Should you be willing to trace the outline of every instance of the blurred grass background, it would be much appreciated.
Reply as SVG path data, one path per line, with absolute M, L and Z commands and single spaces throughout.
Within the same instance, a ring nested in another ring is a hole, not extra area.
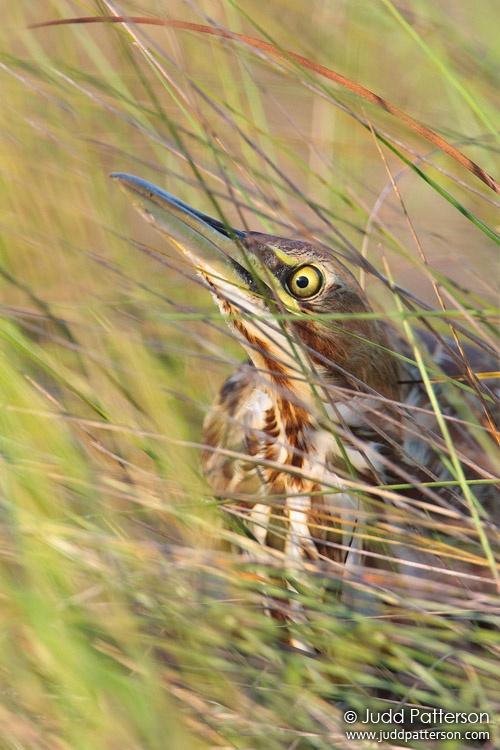
M 262 613 L 261 592 L 271 585 L 220 543 L 235 540 L 221 520 L 199 470 L 198 451 L 203 417 L 225 377 L 242 357 L 208 298 L 191 279 L 191 272 L 135 214 L 107 177 L 111 170 L 128 171 L 161 184 L 185 200 L 214 214 L 214 199 L 235 226 L 320 239 L 348 252 L 352 243 L 378 267 L 435 307 L 437 279 L 447 304 L 466 325 L 491 342 L 498 295 L 498 202 L 481 182 L 382 111 L 295 66 L 228 41 L 170 28 L 134 27 L 135 40 L 124 28 L 98 25 L 27 30 L 28 23 L 111 11 L 107 2 L 4 3 L 0 67 L 2 99 L 0 110 L 1 249 L 0 434 L 1 567 L 0 748 L 96 749 L 100 748 L 355 748 L 343 737 L 342 706 L 371 707 L 371 689 L 449 710 L 490 712 L 491 748 L 498 746 L 498 600 L 479 599 L 473 616 L 455 597 L 423 589 L 411 603 L 393 593 L 401 622 L 364 618 L 340 604 L 313 572 L 300 594 L 313 615 L 311 624 L 297 625 L 325 654 L 317 659 L 283 649 L 278 625 Z M 115 12 L 207 23 L 271 41 L 324 64 L 377 92 L 448 139 L 493 175 L 498 175 L 498 71 L 500 67 L 495 4 L 422 0 L 401 3 L 334 0 L 247 2 L 204 0 L 197 2 L 113 3 Z M 391 137 L 401 151 L 461 204 L 454 207 L 388 149 L 378 147 L 372 132 L 353 119 L 352 112 Z M 384 285 L 363 277 L 372 298 L 389 311 L 397 309 Z M 166 254 L 159 261 L 130 244 L 129 237 Z M 464 742 L 449 741 L 434 747 L 461 748 Z M 472 320 L 463 308 L 482 312 Z

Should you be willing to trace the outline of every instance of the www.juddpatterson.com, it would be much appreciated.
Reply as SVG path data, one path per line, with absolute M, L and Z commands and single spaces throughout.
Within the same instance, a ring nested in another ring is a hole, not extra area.
M 352 710 L 344 711 L 344 721 L 348 724 L 358 723 L 369 725 L 376 725 L 381 724 L 385 725 L 400 724 L 409 725 L 413 724 L 422 725 L 456 725 L 465 724 L 470 725 L 481 724 L 486 725 L 490 723 L 489 714 L 485 712 L 451 712 L 440 709 L 425 710 L 417 707 L 404 707 L 398 710 L 390 709 L 384 712 L 372 711 L 368 709 L 362 714 Z
M 416 729 L 411 730 L 398 728 L 393 729 L 361 730 L 353 730 L 345 731 L 345 736 L 347 740 L 367 740 L 374 741 L 380 744 L 388 740 L 402 740 L 405 742 L 409 742 L 413 740 L 425 741 L 432 740 L 454 740 L 463 741 L 474 740 L 489 741 L 490 737 L 489 730 L 462 730 L 450 729 L 449 727 L 440 729 L 432 728 Z

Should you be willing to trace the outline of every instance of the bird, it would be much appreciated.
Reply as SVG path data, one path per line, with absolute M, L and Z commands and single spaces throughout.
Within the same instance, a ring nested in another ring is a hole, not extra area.
M 142 215 L 182 253 L 210 293 L 247 358 L 221 387 L 219 397 L 205 420 L 202 463 L 207 481 L 225 509 L 240 519 L 248 533 L 260 546 L 280 553 L 288 566 L 319 565 L 348 581 L 367 572 L 418 580 L 422 578 L 471 591 L 495 590 L 499 579 L 494 553 L 500 519 L 500 486 L 498 476 L 498 391 L 494 377 L 498 364 L 495 357 L 474 345 L 452 341 L 428 329 L 403 331 L 375 310 L 339 250 L 309 241 L 234 229 L 223 220 L 210 217 L 156 185 L 130 174 L 111 174 Z

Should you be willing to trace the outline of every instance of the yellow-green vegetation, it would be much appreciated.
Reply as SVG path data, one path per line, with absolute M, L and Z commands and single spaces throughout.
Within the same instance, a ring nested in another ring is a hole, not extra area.
M 217 748 L 296 750 L 369 747 L 346 739 L 342 714 L 349 707 L 363 715 L 385 695 L 393 708 L 418 704 L 455 712 L 488 712 L 491 723 L 466 728 L 490 731 L 490 748 L 499 746 L 499 599 L 490 593 L 469 600 L 424 586 L 411 598 L 395 586 L 386 598 L 397 618 L 373 617 L 338 600 L 333 583 L 310 568 L 293 585 L 308 618 L 290 627 L 317 655 L 286 648 L 279 623 L 264 613 L 262 595 L 284 597 L 274 575 L 254 562 L 256 544 L 227 522 L 199 472 L 201 421 L 222 382 L 242 356 L 206 292 L 194 281 L 191 269 L 139 218 L 107 176 L 112 169 L 142 175 L 210 214 L 222 213 L 234 226 L 317 239 L 348 252 L 351 244 L 384 274 L 437 309 L 431 324 L 449 336 L 453 320 L 490 345 L 496 345 L 495 308 L 498 302 L 498 194 L 387 112 L 288 60 L 253 50 L 238 42 L 171 27 L 93 24 L 27 29 L 30 23 L 97 14 L 146 15 L 205 24 L 257 37 L 321 63 L 371 89 L 434 130 L 493 175 L 498 174 L 498 13 L 494 2 L 417 0 L 407 3 L 330 0 L 155 2 L 17 2 L 4 4 L 0 60 L 1 306 L 0 337 L 0 748 L 7 750 L 175 750 Z M 403 326 L 419 322 L 383 284 L 355 268 L 375 304 Z M 483 556 L 489 565 L 499 548 L 490 532 L 468 539 L 467 555 Z M 482 745 L 470 739 L 413 739 L 407 746 L 451 750 Z M 394 738 L 384 746 L 400 747 L 405 741 Z M 249 548 L 250 556 L 237 555 L 237 546 Z

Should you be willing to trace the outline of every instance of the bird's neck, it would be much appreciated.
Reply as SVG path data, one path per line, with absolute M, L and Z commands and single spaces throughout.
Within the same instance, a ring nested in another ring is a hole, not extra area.
M 325 398 L 321 391 L 323 386 L 334 386 L 355 391 L 374 392 L 390 399 L 399 399 L 399 393 L 402 369 L 401 362 L 394 353 L 402 348 L 396 332 L 383 321 L 372 319 L 363 320 L 348 317 L 339 324 L 322 323 L 314 320 L 298 320 L 287 331 L 270 315 L 267 319 L 261 315 L 253 320 L 251 315 L 242 320 L 240 311 L 226 300 L 217 299 L 219 306 L 260 374 L 263 387 L 274 398 L 287 400 L 303 408 L 315 411 L 314 405 L 321 401 L 331 400 L 331 395 Z M 365 308 L 353 312 L 365 312 Z
M 329 385 L 361 391 L 374 392 L 390 399 L 398 399 L 399 395 L 402 367 L 401 361 L 394 353 L 401 349 L 396 332 L 382 321 L 372 320 L 349 320 L 336 327 L 323 324 L 297 323 L 297 330 L 309 354 L 311 360 L 317 368 L 319 378 Z

